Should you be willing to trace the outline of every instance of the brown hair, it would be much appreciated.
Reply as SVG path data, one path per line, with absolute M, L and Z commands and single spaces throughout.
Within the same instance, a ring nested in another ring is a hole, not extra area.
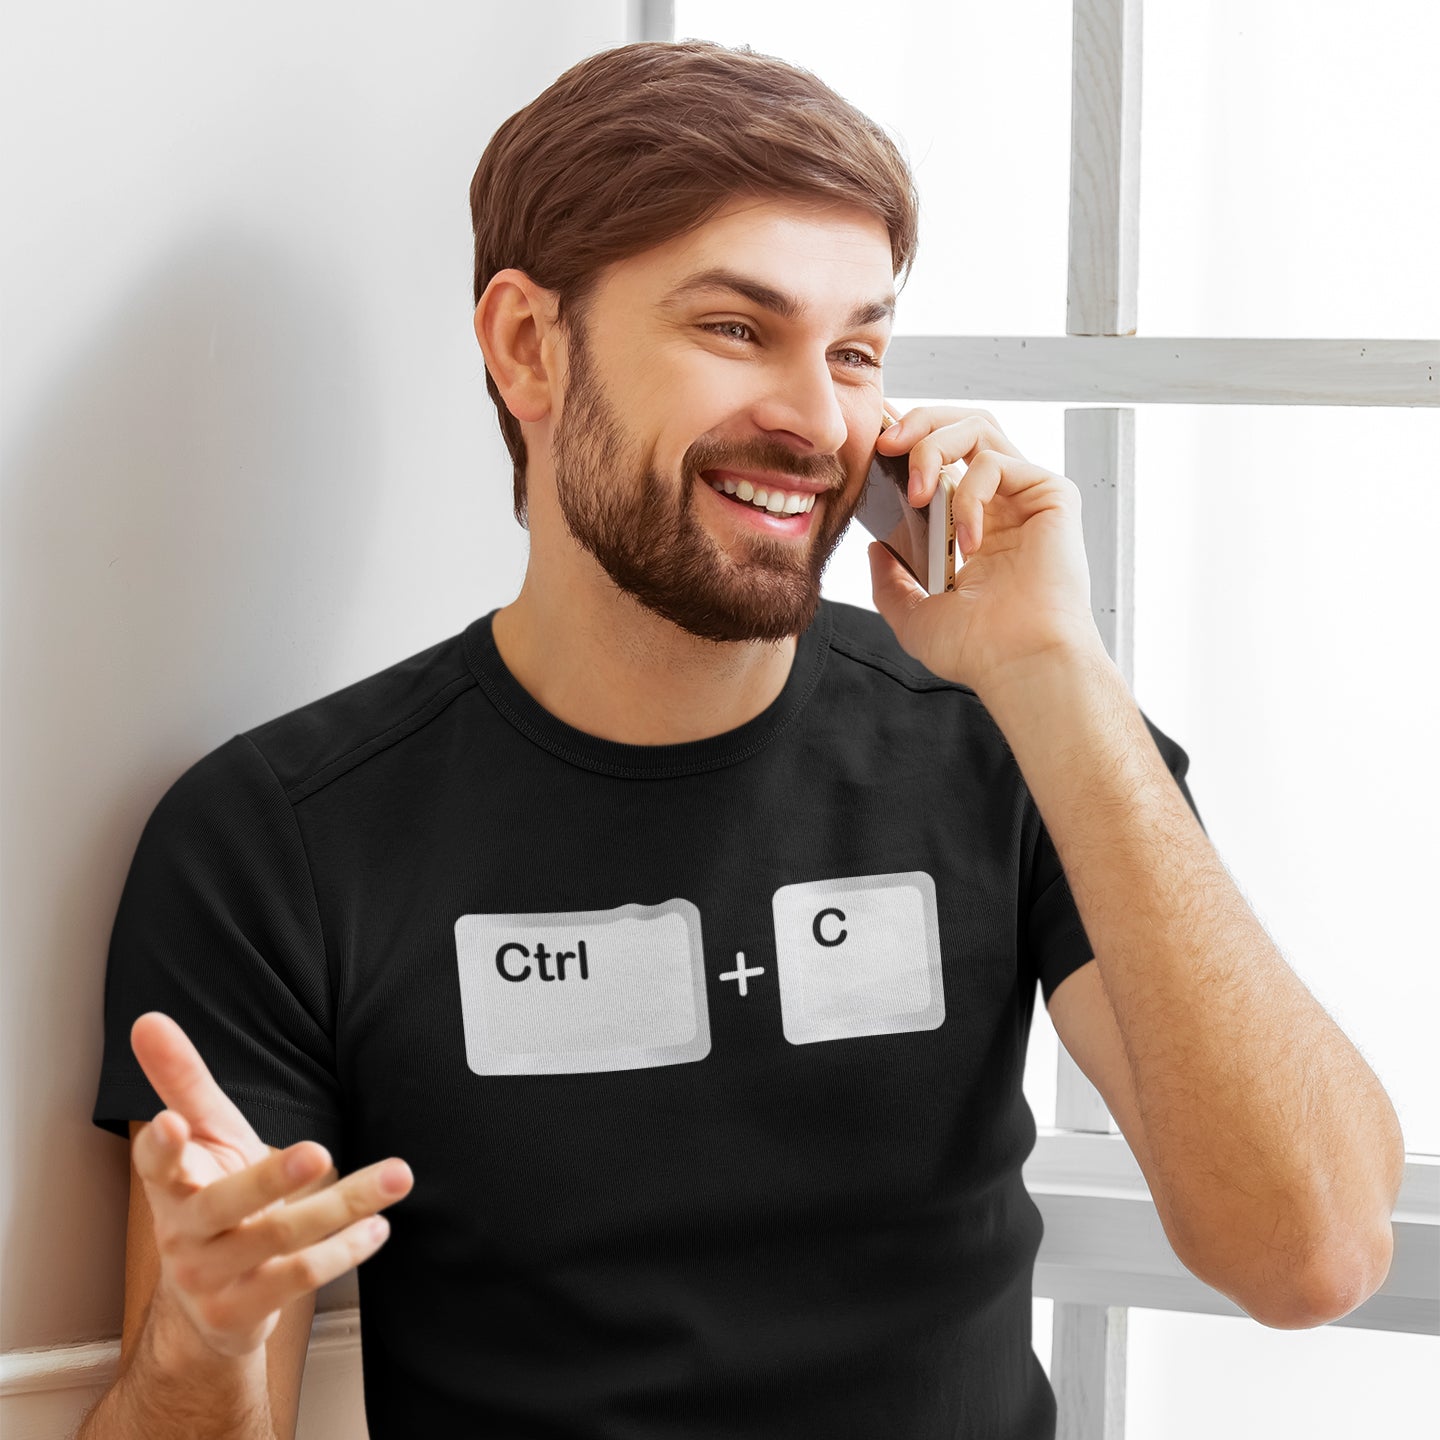
M 675 42 L 637 42 L 606 50 L 581 60 L 497 129 L 480 159 L 469 189 L 475 244 L 474 303 L 497 271 L 514 266 L 557 295 L 559 323 L 583 344 L 585 318 L 603 268 L 699 227 L 738 195 L 798 197 L 857 205 L 883 219 L 890 236 L 895 276 L 908 276 L 917 244 L 919 199 L 907 161 L 887 132 L 807 70 L 744 46 L 732 49 L 711 41 L 689 39 Z M 486 381 L 514 467 L 514 514 L 526 528 L 526 447 L 520 428 L 487 370 Z

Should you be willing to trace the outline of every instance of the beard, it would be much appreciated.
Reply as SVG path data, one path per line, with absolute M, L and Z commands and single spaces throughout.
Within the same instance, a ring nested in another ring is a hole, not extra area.
M 553 439 L 553 462 L 559 506 L 572 539 L 596 559 L 618 589 L 655 614 L 697 638 L 717 642 L 778 641 L 807 631 L 819 610 L 821 575 L 859 504 L 860 495 L 845 505 L 843 465 L 835 455 L 800 456 L 759 436 L 751 445 L 696 441 L 681 462 L 679 484 L 646 463 L 642 440 L 627 431 L 606 393 L 581 323 L 573 327 L 566 391 Z M 833 487 L 818 498 L 809 533 L 798 540 L 744 530 L 723 546 L 699 512 L 701 471 L 722 467 L 767 469 L 826 481 Z

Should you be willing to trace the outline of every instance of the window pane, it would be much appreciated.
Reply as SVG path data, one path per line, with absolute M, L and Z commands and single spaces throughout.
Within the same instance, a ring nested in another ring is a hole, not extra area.
M 1336 1437 L 1390 1437 L 1431 1433 L 1435 1412 L 1435 1382 L 1440 1346 L 1435 1337 L 1331 1325 L 1308 1330 L 1275 1330 L 1244 1318 L 1130 1308 L 1127 1325 L 1125 1440 L 1266 1440 L 1279 1436 Z
M 1364 5 L 1266 0 L 1209 0 L 1204 4 L 1150 5 L 1144 11 L 1138 333 L 1156 335 L 1434 337 L 1440 334 L 1440 270 L 1435 259 L 1440 224 L 1440 165 L 1436 159 L 1437 66 L 1440 62 L 1440 7 L 1431 0 L 1374 0 Z
M 903 0 L 880 9 L 870 0 L 833 0 L 823 6 L 785 6 L 770 0 L 675 0 L 675 35 L 749 46 L 807 68 L 889 131 L 909 160 L 921 199 L 921 229 L 916 262 L 899 300 L 894 333 L 1058 334 L 1064 332 L 1067 258 L 1071 12 L 1068 0 L 1016 0 L 1006 5 Z
M 1435 827 L 1440 781 L 1433 761 L 1440 720 L 1435 661 L 1434 538 L 1440 531 L 1440 414 L 1413 409 L 1151 406 L 1136 410 L 1135 694 L 1145 711 L 1189 750 L 1193 791 L 1218 852 L 1286 961 L 1376 1072 L 1395 1106 L 1410 1152 L 1440 1153 L 1440 1068 L 1435 1041 L 1440 969 L 1428 896 L 1440 863 Z
M 1440 288 L 1432 252 L 1440 218 L 1440 167 L 1433 162 L 1435 59 L 1440 53 L 1440 9 L 1428 0 L 1375 0 L 1358 24 L 1353 5 L 1216 0 L 1204 6 L 1150 6 L 1144 11 L 1138 333 L 1154 335 L 1433 337 L 1440 333 Z M 908 154 L 922 198 L 922 227 L 917 263 L 900 302 L 895 333 L 1056 334 L 1064 332 L 1069 194 L 1071 6 L 1063 0 L 1031 0 L 1000 6 L 970 0 L 897 3 L 882 14 L 860 0 L 836 0 L 819 10 L 758 0 L 676 0 L 676 34 L 751 46 L 807 67 L 887 128 Z

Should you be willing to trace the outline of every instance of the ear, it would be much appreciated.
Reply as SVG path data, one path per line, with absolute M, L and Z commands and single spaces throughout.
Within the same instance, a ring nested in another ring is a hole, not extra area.
M 554 321 L 557 308 L 554 292 L 535 285 L 521 269 L 507 268 L 492 276 L 477 305 L 474 317 L 474 328 L 487 368 L 510 412 L 520 421 L 538 422 L 550 414 L 556 399 L 554 392 L 559 379 L 554 362 L 558 335 Z

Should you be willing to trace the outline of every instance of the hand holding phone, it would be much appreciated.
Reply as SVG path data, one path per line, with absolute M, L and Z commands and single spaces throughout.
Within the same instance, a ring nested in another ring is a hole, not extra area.
M 909 452 L 886 456 L 876 451 L 856 515 L 867 531 L 898 553 L 899 557 L 929 594 L 954 591 L 957 566 L 964 562 L 957 554 L 951 501 L 958 479 L 942 468 L 939 483 L 929 505 L 916 509 L 908 500 Z M 881 432 L 899 422 L 883 406 Z

